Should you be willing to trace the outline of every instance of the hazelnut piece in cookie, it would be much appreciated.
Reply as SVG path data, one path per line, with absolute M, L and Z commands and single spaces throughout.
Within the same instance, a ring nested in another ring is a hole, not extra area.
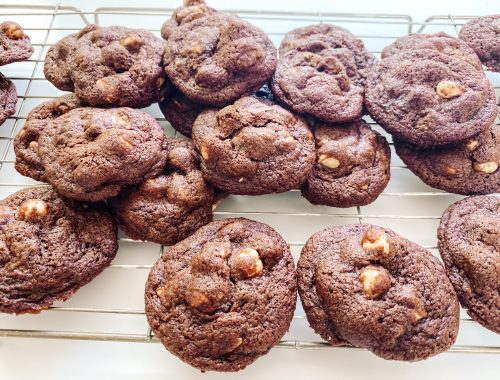
M 459 96 L 463 94 L 465 90 L 463 86 L 460 84 L 455 82 L 449 81 L 442 81 L 437 84 L 436 89 L 436 93 L 441 97 L 446 99 L 450 99 Z
M 19 219 L 29 221 L 37 221 L 45 217 L 48 213 L 48 207 L 47 203 L 42 200 L 36 199 L 31 199 L 22 203 L 19 208 L 18 215 Z
M 373 252 L 382 256 L 388 256 L 391 250 L 390 243 L 388 239 L 387 235 L 383 229 L 376 227 L 372 227 L 367 230 L 363 236 L 361 243 L 364 250 L 368 252 Z
M 377 299 L 383 296 L 389 289 L 391 285 L 391 276 L 389 272 L 384 268 L 379 266 L 369 266 L 362 268 L 359 275 L 359 279 L 363 287 L 363 290 L 367 297 L 371 299 Z
M 251 278 L 257 276 L 261 274 L 263 270 L 263 264 L 259 257 L 259 253 L 255 249 L 251 248 L 244 248 L 239 251 L 234 260 L 234 269 L 236 273 L 236 278 L 241 279 Z

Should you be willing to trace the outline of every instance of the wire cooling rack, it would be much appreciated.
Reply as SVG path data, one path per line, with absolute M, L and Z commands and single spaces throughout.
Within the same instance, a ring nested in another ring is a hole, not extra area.
M 298 191 L 260 197 L 230 196 L 215 213 L 216 219 L 242 216 L 268 223 L 277 229 L 289 243 L 296 260 L 308 236 L 328 226 L 356 222 L 377 224 L 391 228 L 424 246 L 436 254 L 436 230 L 441 214 L 448 205 L 462 197 L 438 191 L 426 186 L 408 171 L 393 151 L 391 181 L 385 192 L 372 205 L 347 209 L 312 206 L 302 199 Z M 24 316 L 0 315 L 0 336 L 126 342 L 157 342 L 146 322 L 142 297 L 146 276 L 154 261 L 168 248 L 150 243 L 135 241 L 121 236 L 118 256 L 109 269 L 64 304 L 58 303 L 38 316 Z M 15 82 L 18 92 L 17 112 L 0 129 L 0 196 L 5 196 L 25 186 L 33 186 L 37 183 L 21 176 L 14 171 L 15 158 L 12 147 L 13 136 L 23 127 L 28 112 L 39 103 L 62 94 L 43 77 L 43 59 L 50 46 L 66 35 L 76 32 L 91 22 L 106 26 L 117 25 L 148 29 L 158 35 L 162 24 L 170 15 L 173 9 L 161 8 L 99 8 L 92 12 L 83 12 L 76 8 L 58 4 L 53 6 L 6 4 L 0 6 L 0 20 L 19 21 L 31 38 L 35 52 L 30 60 L 2 67 L 2 71 Z M 432 16 L 422 23 L 416 23 L 409 15 L 326 13 L 262 12 L 251 10 L 229 10 L 265 29 L 277 47 L 285 32 L 293 28 L 319 22 L 331 23 L 345 27 L 364 40 L 367 49 L 379 56 L 383 47 L 402 35 L 410 33 L 429 33 L 443 31 L 455 36 L 470 16 Z M 483 353 L 500 354 L 500 338 L 471 320 L 462 312 L 461 329 L 457 343 L 448 351 L 459 353 Z M 290 331 L 276 347 L 298 349 L 322 349 L 326 348 L 360 350 L 352 347 L 335 348 L 320 340 L 308 326 L 302 308 L 298 305 Z M 145 110 L 153 115 L 171 136 L 177 135 L 154 105 Z M 500 91 L 500 77 L 487 73 L 498 95 Z M 373 128 L 392 140 L 372 119 L 364 118 Z

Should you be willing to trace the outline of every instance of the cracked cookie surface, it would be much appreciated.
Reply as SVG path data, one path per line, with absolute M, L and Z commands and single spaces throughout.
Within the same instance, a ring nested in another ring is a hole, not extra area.
M 0 24 L 0 66 L 15 62 L 23 61 L 30 58 L 34 51 L 29 36 L 25 34 L 20 25 L 11 21 L 5 21 Z

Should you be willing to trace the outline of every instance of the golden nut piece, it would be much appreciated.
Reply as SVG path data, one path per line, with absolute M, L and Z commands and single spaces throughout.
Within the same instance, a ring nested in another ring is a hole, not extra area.
M 370 251 L 375 251 L 387 256 L 390 252 L 390 244 L 387 235 L 383 229 L 377 228 L 372 227 L 367 230 L 364 235 L 361 242 L 363 249 Z
M 243 278 L 251 278 L 257 276 L 261 274 L 263 270 L 263 264 L 259 257 L 258 253 L 255 249 L 251 248 L 245 248 L 241 249 L 235 259 L 235 264 L 237 269 Z
M 204 293 L 198 290 L 194 290 L 187 293 L 186 296 L 186 300 L 191 307 L 195 308 L 204 313 L 210 314 L 216 311 L 218 307 L 218 303 L 216 302 Z
M 493 161 L 489 161 L 489 162 L 478 163 L 474 163 L 474 169 L 479 172 L 486 174 L 491 174 L 495 172 L 498 169 L 499 165 L 498 163 Z
M 128 139 L 122 136 L 118 136 L 118 140 L 122 147 L 123 147 L 127 150 L 131 150 L 133 147 L 133 146 L 132 142 Z
M 207 147 L 203 145 L 200 150 L 201 152 L 201 156 L 202 156 L 204 160 L 208 160 L 209 156 L 208 152 L 208 148 Z
M 318 158 L 318 163 L 327 168 L 332 169 L 338 168 L 340 165 L 340 161 L 333 157 L 331 157 L 325 154 L 321 154 Z
M 446 173 L 450 175 L 454 175 L 457 174 L 458 171 L 456 171 L 458 170 L 452 167 L 447 167 L 446 169 Z
M 412 315 L 412 322 L 414 323 L 420 320 L 426 316 L 427 314 L 423 307 L 423 306 L 413 310 Z
M 15 40 L 21 39 L 26 37 L 26 36 L 22 29 L 16 23 L 8 22 L 4 24 L 7 24 L 4 28 L 5 33 L 8 38 Z
M 478 146 L 479 145 L 479 141 L 475 140 L 469 140 L 466 144 L 466 146 L 467 150 L 471 151 L 475 150 Z
M 48 205 L 43 200 L 35 199 L 31 199 L 33 200 L 28 200 L 24 202 L 20 205 L 18 215 L 21 220 L 38 220 L 42 218 L 48 214 Z
M 133 34 L 129 35 L 128 35 L 121 40 L 120 44 L 126 48 L 130 48 L 135 49 L 139 48 L 143 43 L 142 39 L 138 36 Z
M 465 90 L 463 86 L 459 83 L 454 82 L 450 81 L 442 81 L 437 84 L 436 89 L 436 93 L 441 97 L 447 99 L 453 98 L 459 96 L 463 94 Z
M 390 275 L 384 267 L 367 266 L 361 270 L 359 276 L 359 280 L 362 284 L 364 293 L 371 299 L 375 299 L 379 298 L 383 295 L 389 290 L 391 283 Z
M 114 102 L 115 96 L 113 87 L 103 79 L 99 79 L 100 80 L 97 80 L 95 86 L 96 84 L 97 89 L 102 92 L 105 96 L 105 98 L 109 103 Z

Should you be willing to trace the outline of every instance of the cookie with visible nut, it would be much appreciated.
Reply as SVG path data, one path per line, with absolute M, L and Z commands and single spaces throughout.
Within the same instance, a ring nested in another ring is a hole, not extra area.
M 388 229 L 366 224 L 353 224 L 328 228 L 313 235 L 306 243 L 301 253 L 297 269 L 299 295 L 311 327 L 324 339 L 333 345 L 351 345 L 364 348 L 385 359 L 410 361 L 423 360 L 446 350 L 454 343 L 458 333 L 459 321 L 459 306 L 457 296 L 439 260 L 423 248 Z
M 0 72 L 0 125 L 2 125 L 8 118 L 14 114 L 16 110 L 17 98 L 17 93 L 16 88 L 13 82 L 2 74 Z
M 150 105 L 166 95 L 171 88 L 162 70 L 164 42 L 148 31 L 141 29 L 132 29 L 118 26 L 102 27 L 95 25 L 89 25 L 78 33 L 67 36 L 50 48 L 45 58 L 44 73 L 46 78 L 60 90 L 71 91 L 83 101 L 92 106 L 116 106 L 142 108 Z
M 474 136 L 465 142 L 444 147 L 423 149 L 410 144 L 395 140 L 394 144 L 398 155 L 413 173 L 428 185 L 448 192 L 466 195 L 479 194 L 487 194 L 500 192 L 500 126 L 494 124 L 484 132 Z
M 203 227 L 191 236 L 170 248 L 156 263 L 150 272 L 145 291 L 146 314 L 152 330 L 170 352 L 185 362 L 203 371 L 239 371 L 269 351 L 288 330 L 294 313 L 296 301 L 296 278 L 293 260 L 286 242 L 275 230 L 265 224 L 241 218 L 216 221 Z
M 201 113 L 193 125 L 192 137 L 196 149 L 201 155 L 201 166 L 204 178 L 218 188 L 230 194 L 256 195 L 283 192 L 300 186 L 305 180 L 312 169 L 315 156 L 314 139 L 306 121 L 270 101 L 249 96 L 240 99 L 231 105 L 220 109 L 208 109 Z
M 498 112 L 494 90 L 486 77 L 483 73 L 461 59 L 432 50 L 423 49 L 412 51 L 405 51 L 384 59 L 374 66 L 368 77 L 365 102 L 370 115 L 385 129 L 399 139 L 423 147 L 440 146 L 467 140 L 488 128 L 493 123 Z
M 47 308 L 55 301 L 67 300 L 81 287 L 89 282 L 109 266 L 117 251 L 117 227 L 107 207 L 103 204 L 89 204 L 76 202 L 63 198 L 50 186 L 40 186 L 23 189 L 0 201 L 0 312 L 21 314 L 26 313 L 38 313 Z
M 23 30 L 19 24 L 11 21 L 5 21 L 0 24 L 0 66 L 15 62 L 23 61 L 30 58 L 34 51 L 29 37 Z
M 162 26 L 161 31 L 161 35 L 163 39 L 167 40 L 174 30 L 180 26 L 201 18 L 211 15 L 217 12 L 215 9 L 207 6 L 205 0 L 183 0 L 183 5 L 177 8 L 173 11 L 171 17 Z
M 316 162 L 307 180 L 301 187 L 302 195 L 313 204 L 325 205 L 335 207 L 349 207 L 365 205 L 374 201 L 387 185 L 390 178 L 390 149 L 386 139 L 370 129 L 362 120 L 353 123 L 335 125 L 331 124 L 317 123 L 314 129 L 314 134 L 316 145 Z

